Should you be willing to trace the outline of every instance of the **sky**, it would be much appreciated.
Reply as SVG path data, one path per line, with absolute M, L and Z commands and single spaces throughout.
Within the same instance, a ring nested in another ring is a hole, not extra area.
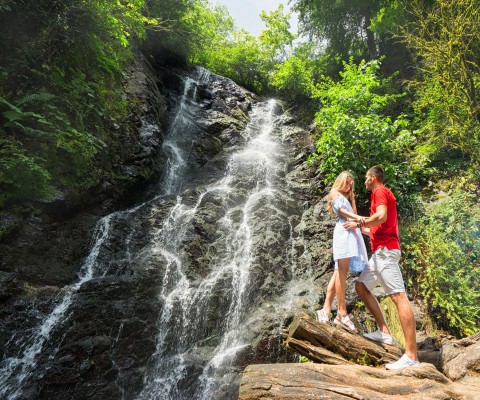
M 236 26 L 239 28 L 244 28 L 253 35 L 258 36 L 265 27 L 265 26 L 260 18 L 260 14 L 262 10 L 266 11 L 268 13 L 277 9 L 280 4 L 284 4 L 284 8 L 287 12 L 289 9 L 288 0 L 213 0 L 212 3 L 216 2 L 216 3 L 227 6 L 230 15 L 234 18 Z M 295 16 L 293 16 L 290 22 L 291 32 L 296 33 L 297 29 L 297 20 Z

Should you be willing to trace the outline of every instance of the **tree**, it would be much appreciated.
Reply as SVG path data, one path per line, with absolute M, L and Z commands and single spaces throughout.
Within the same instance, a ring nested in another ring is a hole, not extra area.
M 271 76 L 274 72 L 277 65 L 287 59 L 290 47 L 295 37 L 289 30 L 289 14 L 284 13 L 283 5 L 269 14 L 262 12 L 261 17 L 267 26 L 257 38 L 244 30 L 236 30 L 232 20 L 225 7 L 212 6 L 206 1 L 202 0 L 186 15 L 197 40 L 193 50 L 191 61 L 202 65 L 216 73 L 230 78 L 250 90 L 260 93 L 266 93 L 271 87 Z
M 374 34 L 369 28 L 372 17 L 379 11 L 383 2 L 379 0 L 339 0 L 335 1 L 325 0 L 296 0 L 294 9 L 299 12 L 299 18 L 304 30 L 310 37 L 315 36 L 325 43 L 327 53 L 334 57 L 338 55 L 341 60 L 347 60 L 352 56 L 357 59 L 365 58 L 372 59 L 378 56 L 376 39 Z M 341 62 L 337 68 L 341 68 Z
M 280 4 L 277 10 L 273 11 L 269 14 L 262 10 L 260 17 L 266 26 L 266 29 L 262 31 L 258 39 L 261 48 L 265 58 L 267 58 L 270 63 L 276 63 L 284 61 L 288 58 L 288 48 L 292 45 L 295 35 L 290 32 L 290 13 L 284 14 L 284 9 L 283 4 Z
M 197 0 L 188 10 L 182 19 L 190 33 L 189 41 L 190 51 L 189 61 L 203 65 L 209 68 L 210 65 L 216 65 L 214 60 L 232 38 L 234 33 L 234 23 L 233 19 L 229 14 L 225 6 L 216 5 L 212 6 L 207 0 Z
M 318 80 L 321 67 L 318 62 L 320 55 L 316 53 L 316 47 L 311 43 L 300 43 L 294 50 L 292 55 L 282 62 L 276 65 L 271 76 L 271 85 L 280 92 L 282 96 L 293 103 L 297 104 L 301 103 L 307 105 L 307 103 L 315 103 L 311 98 L 312 84 Z
M 105 115 L 112 119 L 122 118 L 126 103 L 121 98 L 121 85 L 115 86 L 125 64 L 132 56 L 130 41 L 144 37 L 146 25 L 155 22 L 143 14 L 145 0 L 131 0 L 125 1 L 105 0 L 90 2 L 78 0 L 58 1 L 36 0 L 12 0 L 1 4 L 0 12 L 0 103 L 0 207 L 9 202 L 13 204 L 29 200 L 48 197 L 58 191 L 80 192 L 96 184 L 101 174 L 97 157 L 98 153 L 112 151 L 114 161 L 116 139 L 109 141 L 113 148 L 108 149 L 103 140 L 107 137 Z
M 398 0 L 294 0 L 294 9 L 299 12 L 299 18 L 303 33 L 307 34 L 311 40 L 316 40 L 319 46 L 324 47 L 325 57 L 325 73 L 334 78 L 342 68 L 343 61 L 347 61 L 353 56 L 356 63 L 362 59 L 371 60 L 381 56 L 385 56 L 382 66 L 388 76 L 399 69 L 402 76 L 408 75 L 410 60 L 408 53 L 400 40 L 394 38 L 405 21 L 405 16 Z
M 418 77 L 409 82 L 416 92 L 415 108 L 423 121 L 421 131 L 424 137 L 424 142 L 428 141 L 434 144 L 433 149 L 458 149 L 480 163 L 480 103 L 479 99 L 480 63 L 480 4 L 477 0 L 444 0 L 428 1 L 416 0 L 403 4 L 411 13 L 415 21 L 405 28 L 405 41 L 416 54 L 418 65 Z

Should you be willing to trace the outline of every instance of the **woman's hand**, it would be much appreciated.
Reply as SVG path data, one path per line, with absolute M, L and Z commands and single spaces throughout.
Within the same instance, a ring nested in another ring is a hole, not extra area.
M 353 220 L 347 220 L 347 221 L 343 223 L 343 227 L 347 230 L 354 229 L 358 228 L 357 222 Z
M 359 228 L 364 229 L 366 224 L 366 218 L 355 214 L 352 214 L 348 217 L 352 218 L 346 221 L 343 225 L 344 228 L 348 230 L 351 229 Z

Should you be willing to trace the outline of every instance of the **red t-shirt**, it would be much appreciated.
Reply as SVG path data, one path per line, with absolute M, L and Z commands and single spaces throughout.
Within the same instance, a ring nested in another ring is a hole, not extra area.
M 370 235 L 372 254 L 379 248 L 386 247 L 390 250 L 395 249 L 400 250 L 400 246 L 397 215 L 396 200 L 391 190 L 384 186 L 379 186 L 371 195 L 371 200 L 370 215 L 373 215 L 376 211 L 378 206 L 383 205 L 387 206 L 387 219 L 384 223 L 370 227 Z

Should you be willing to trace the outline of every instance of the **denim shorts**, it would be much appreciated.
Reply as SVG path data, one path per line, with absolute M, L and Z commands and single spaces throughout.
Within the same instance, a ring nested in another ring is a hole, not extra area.
M 389 250 L 385 247 L 384 247 L 376 250 L 376 251 L 369 260 L 369 265 L 366 267 L 358 278 L 358 282 L 364 283 L 368 290 L 371 291 L 379 284 L 383 287 L 386 295 L 405 292 L 405 287 L 399 264 L 401 254 L 400 250 L 396 249 Z

